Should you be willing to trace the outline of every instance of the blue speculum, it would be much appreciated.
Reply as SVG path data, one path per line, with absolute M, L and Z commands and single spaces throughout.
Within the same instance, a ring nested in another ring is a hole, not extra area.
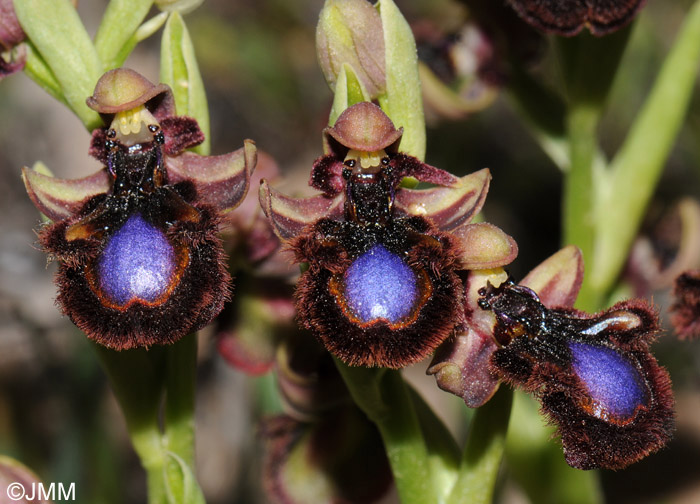
M 174 249 L 163 232 L 147 222 L 138 213 L 130 217 L 109 239 L 98 261 L 98 271 L 101 288 L 113 302 L 123 305 L 133 300 L 152 302 L 166 292 L 171 283 L 176 267 L 176 259 Z
M 639 371 L 629 360 L 612 349 L 605 347 L 576 342 L 568 342 L 573 357 L 572 366 L 591 396 L 593 409 L 593 415 L 604 420 L 623 419 L 631 418 L 635 413 L 637 407 L 647 403 L 647 396 L 646 387 Z
M 413 311 L 418 296 L 417 279 L 415 272 L 396 254 L 392 253 L 379 243 L 357 258 L 348 269 L 344 275 L 345 283 L 345 295 L 348 305 L 355 315 L 363 322 L 369 322 L 379 319 L 385 319 L 392 323 L 396 323 Z

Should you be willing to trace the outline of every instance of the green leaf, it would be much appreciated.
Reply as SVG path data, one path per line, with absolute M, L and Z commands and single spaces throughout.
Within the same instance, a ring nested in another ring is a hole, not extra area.
M 447 502 L 453 504 L 468 502 L 475 504 L 488 504 L 492 502 L 498 472 L 505 448 L 513 394 L 509 387 L 501 386 L 494 396 L 483 406 L 478 409 L 472 421 L 471 430 L 463 454 L 458 478 Z
M 329 118 L 328 126 L 333 126 L 339 116 L 344 110 L 353 105 L 365 101 L 370 101 L 370 97 L 362 84 L 358 78 L 352 66 L 346 63 L 342 67 L 336 81 L 334 99 Z
M 30 41 L 26 41 L 27 55 L 24 72 L 42 88 L 53 97 L 65 105 L 68 105 L 62 91 L 61 87 L 53 73 L 47 64 Z
M 595 217 L 597 236 L 593 267 L 588 274 L 593 288 L 604 294 L 610 289 L 624 263 L 647 206 L 678 133 L 683 123 L 696 79 L 700 60 L 700 0 L 693 4 L 686 16 L 675 43 L 665 61 L 653 87 L 620 149 L 611 163 L 609 172 L 602 176 L 597 188 L 600 198 Z
M 166 495 L 168 504 L 205 504 L 205 500 L 202 492 L 192 471 L 187 463 L 180 457 L 174 453 L 170 452 L 166 452 L 164 470 L 165 475 Z
M 123 50 L 125 46 L 130 45 L 130 41 L 152 6 L 154 0 L 110 0 L 95 37 L 95 47 L 100 58 L 104 65 L 104 69 L 107 70 L 121 66 L 134 46 L 128 51 Z
M 425 123 L 415 41 L 410 27 L 392 0 L 380 0 L 377 4 L 383 26 L 385 47 L 386 93 L 379 97 L 380 104 L 397 128 L 403 127 L 404 131 L 399 149 L 424 161 L 426 145 Z
M 168 84 L 173 90 L 178 114 L 185 115 L 195 118 L 205 136 L 205 141 L 193 149 L 197 154 L 208 155 L 210 148 L 210 134 L 208 106 L 204 86 L 198 66 L 193 45 L 184 21 L 177 11 L 170 15 L 164 29 L 161 48 L 161 82 Z
M 97 53 L 75 9 L 69 0 L 16 0 L 14 4 L 18 19 L 26 34 L 50 69 L 60 86 L 62 93 L 71 109 L 81 120 L 86 127 L 91 130 L 101 125 L 102 121 L 96 112 L 87 107 L 85 101 L 88 96 L 92 95 L 95 85 L 102 72 L 101 64 Z

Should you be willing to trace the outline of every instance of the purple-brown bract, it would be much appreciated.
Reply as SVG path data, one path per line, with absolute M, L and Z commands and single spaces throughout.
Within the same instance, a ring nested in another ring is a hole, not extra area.
M 673 398 L 669 376 L 649 351 L 649 346 L 659 331 L 658 317 L 646 302 L 639 300 L 621 302 L 598 314 L 592 315 L 569 309 L 547 309 L 532 290 L 508 281 L 498 287 L 488 286 L 482 290 L 481 307 L 495 312 L 497 322 L 494 336 L 501 346 L 491 357 L 492 370 L 503 380 L 534 394 L 541 402 L 543 411 L 558 428 L 567 462 L 577 469 L 621 469 L 662 448 L 669 440 L 674 427 Z

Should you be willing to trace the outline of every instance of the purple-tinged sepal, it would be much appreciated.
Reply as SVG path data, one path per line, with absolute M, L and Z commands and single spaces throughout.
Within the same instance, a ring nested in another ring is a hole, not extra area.
M 440 187 L 422 190 L 404 189 L 396 193 L 396 204 L 397 212 L 429 218 L 439 229 L 447 231 L 454 229 L 472 220 L 480 211 L 485 201 L 488 191 L 491 178 L 489 169 L 483 169 L 453 181 L 449 180 Z M 421 181 L 433 183 L 437 183 L 427 178 L 411 174 Z
M 491 358 L 492 370 L 505 381 L 534 394 L 541 401 L 543 413 L 558 427 L 567 464 L 580 469 L 606 468 L 621 469 L 662 448 L 670 439 L 674 426 L 673 396 L 668 373 L 659 365 L 648 348 L 660 330 L 657 313 L 643 300 L 624 301 L 602 312 L 593 315 L 569 309 L 545 307 L 532 289 L 508 281 L 497 287 L 490 285 L 481 290 L 480 305 L 496 314 L 495 338 L 501 346 Z
M 90 198 L 105 193 L 110 190 L 111 182 L 108 171 L 104 169 L 86 177 L 72 180 L 55 178 L 42 164 L 38 163 L 32 168 L 22 167 L 22 178 L 29 197 L 37 209 L 50 220 L 54 221 L 64 219 L 78 212 Z
M 289 197 L 270 187 L 269 182 L 262 180 L 259 191 L 260 204 L 270 222 L 275 233 L 283 240 L 289 240 L 300 234 L 305 228 L 324 216 L 332 219 L 341 217 L 343 210 L 343 197 L 339 195 L 332 199 L 321 195 L 305 198 L 295 198 Z
M 216 156 L 202 156 L 194 153 L 186 152 L 178 156 L 165 158 L 165 166 L 169 183 L 174 184 L 185 181 L 191 182 L 200 196 L 201 202 L 211 206 L 223 214 L 237 207 L 243 200 L 249 189 L 251 174 L 256 164 L 257 155 L 255 143 L 251 140 L 244 140 L 244 147 L 227 154 Z
M 465 281 L 465 327 L 454 336 L 446 341 L 438 348 L 426 373 L 435 377 L 438 388 L 462 398 L 467 406 L 473 408 L 479 407 L 486 403 L 498 389 L 500 379 L 491 371 L 490 360 L 498 346 L 492 334 L 496 320 L 493 313 L 478 308 L 479 290 L 489 282 L 498 286 L 509 277 L 501 267 L 493 270 L 484 270 L 470 271 Z

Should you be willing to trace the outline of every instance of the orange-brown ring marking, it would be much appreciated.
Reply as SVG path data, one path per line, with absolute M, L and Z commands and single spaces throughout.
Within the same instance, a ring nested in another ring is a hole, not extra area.
M 419 286 L 420 298 L 414 302 L 414 306 L 412 312 L 407 316 L 394 323 L 385 318 L 380 318 L 365 322 L 358 318 L 348 305 L 344 292 L 346 287 L 343 273 L 336 273 L 331 276 L 328 287 L 331 295 L 335 298 L 336 302 L 344 315 L 353 323 L 362 328 L 370 327 L 381 321 L 385 322 L 392 330 L 402 329 L 411 326 L 419 316 L 421 309 L 425 305 L 432 295 L 433 289 L 432 283 L 426 272 L 422 269 L 417 271 L 411 268 L 416 275 Z
M 645 404 L 641 404 L 636 407 L 634 413 L 628 417 L 622 418 L 612 415 L 604 408 L 600 408 L 600 412 L 596 414 L 596 405 L 599 403 L 591 398 L 587 398 L 587 399 L 579 401 L 579 405 L 582 409 L 584 411 L 593 417 L 618 426 L 625 426 L 633 423 L 641 412 L 649 411 L 649 407 Z
M 171 277 L 169 284 L 165 291 L 153 301 L 147 301 L 137 297 L 131 299 L 122 305 L 119 304 L 110 299 L 104 292 L 97 277 L 96 273 L 98 257 L 85 266 L 85 277 L 87 278 L 89 287 L 97 296 L 103 306 L 120 311 L 126 311 L 133 305 L 138 303 L 150 307 L 154 307 L 159 306 L 166 302 L 170 297 L 175 289 L 179 284 L 185 270 L 190 262 L 190 255 L 186 246 L 182 244 L 176 245 L 171 244 L 178 259 L 175 270 Z

